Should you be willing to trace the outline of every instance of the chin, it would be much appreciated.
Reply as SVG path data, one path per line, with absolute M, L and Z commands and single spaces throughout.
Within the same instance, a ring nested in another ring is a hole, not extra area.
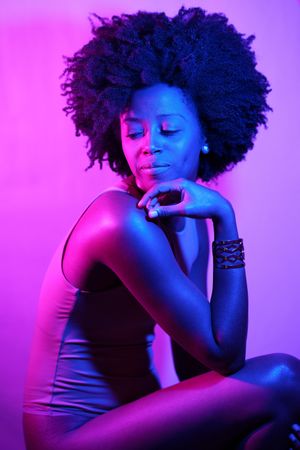
M 158 182 L 154 180 L 148 180 L 137 178 L 136 179 L 136 184 L 138 187 L 140 189 L 145 192 L 146 192 L 153 186 Z
M 162 174 L 158 174 L 149 176 L 135 176 L 136 183 L 138 187 L 142 190 L 146 192 L 147 191 L 153 186 L 159 183 L 164 182 L 170 181 L 174 180 L 178 178 L 185 178 L 185 176 L 181 175 L 166 173 L 160 173 Z

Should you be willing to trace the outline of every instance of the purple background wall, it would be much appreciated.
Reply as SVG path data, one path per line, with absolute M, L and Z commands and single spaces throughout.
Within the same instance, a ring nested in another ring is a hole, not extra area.
M 90 29 L 87 17 L 91 11 L 108 16 L 114 13 L 131 12 L 141 9 L 152 11 L 158 8 L 153 0 L 131 2 L 127 1 L 73 0 L 41 2 L 37 0 L 2 0 L 0 8 L 0 22 L 1 162 L 0 166 L 1 200 L 1 292 L 0 335 L 1 344 L 0 391 L 1 412 L 0 427 L 1 448 L 8 450 L 22 450 L 21 413 L 22 391 L 40 284 L 51 254 L 62 237 L 85 205 L 96 196 L 99 191 L 113 182 L 117 177 L 106 168 L 101 174 L 96 167 L 87 173 L 82 170 L 89 164 L 85 154 L 84 139 L 75 139 L 72 123 L 62 114 L 63 99 L 60 95 L 58 78 L 63 69 L 62 54 L 70 55 L 90 37 Z M 240 233 L 245 241 L 250 302 L 250 321 L 248 345 L 248 357 L 264 353 L 280 351 L 300 356 L 299 321 L 300 313 L 299 290 L 299 202 L 300 128 L 299 124 L 300 36 L 300 3 L 295 0 L 243 0 L 219 0 L 186 1 L 185 6 L 201 6 L 210 11 L 223 11 L 241 32 L 257 35 L 254 47 L 257 51 L 258 67 L 266 74 L 273 88 L 269 101 L 275 112 L 269 116 L 269 130 L 261 129 L 253 151 L 234 171 L 224 176 L 215 187 L 231 200 L 236 210 Z M 157 365 L 165 387 L 177 381 L 171 361 L 168 338 L 159 330 L 155 345 Z M 172 16 L 181 5 L 182 1 L 160 0 L 160 8 Z

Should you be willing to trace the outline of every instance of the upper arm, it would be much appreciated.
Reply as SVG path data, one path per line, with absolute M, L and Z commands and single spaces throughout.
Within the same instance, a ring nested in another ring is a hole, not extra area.
M 209 367 L 217 369 L 220 358 L 220 351 L 212 332 L 209 302 L 199 287 L 182 272 L 174 256 L 167 239 L 164 233 L 158 225 L 146 219 L 144 211 L 136 208 L 136 201 L 133 197 L 114 194 L 102 198 L 101 213 L 93 246 L 94 256 L 116 273 L 126 287 L 152 317 L 176 342 L 197 359 Z

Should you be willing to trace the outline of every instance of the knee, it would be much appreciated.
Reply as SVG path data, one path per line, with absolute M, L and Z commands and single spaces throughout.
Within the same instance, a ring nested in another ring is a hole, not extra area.
M 288 354 L 279 353 L 259 357 L 261 358 L 260 364 L 258 365 L 260 385 L 261 384 L 272 391 L 274 398 L 275 398 L 289 404 L 291 403 L 300 401 L 300 361 L 295 357 Z
M 290 355 L 282 353 L 273 353 L 275 354 L 264 355 L 247 360 L 244 368 L 234 376 L 244 381 L 261 386 L 267 389 L 272 393 L 272 397 L 279 398 L 291 398 L 295 397 L 300 403 L 300 360 Z
M 295 357 L 288 354 L 280 353 L 268 355 L 266 357 L 266 364 L 265 371 L 263 371 L 264 381 L 271 387 L 282 389 L 283 388 L 299 383 L 300 379 L 300 361 Z

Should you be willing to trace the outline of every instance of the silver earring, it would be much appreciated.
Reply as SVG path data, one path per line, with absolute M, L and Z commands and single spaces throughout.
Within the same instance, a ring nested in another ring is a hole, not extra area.
M 209 148 L 208 144 L 204 144 L 202 148 L 202 152 L 205 154 L 209 153 Z

